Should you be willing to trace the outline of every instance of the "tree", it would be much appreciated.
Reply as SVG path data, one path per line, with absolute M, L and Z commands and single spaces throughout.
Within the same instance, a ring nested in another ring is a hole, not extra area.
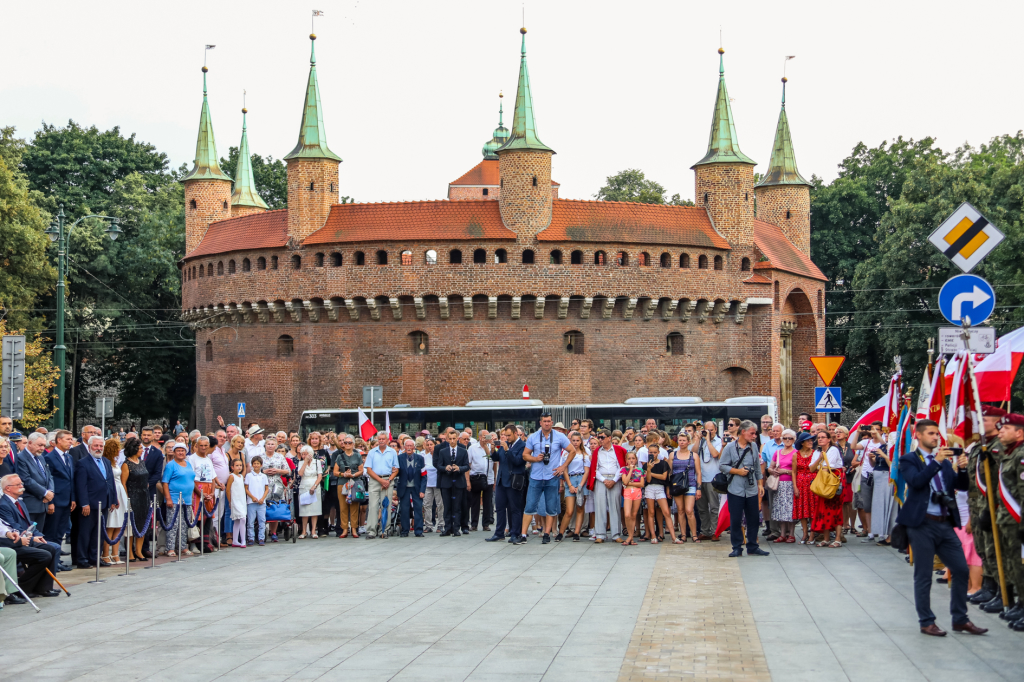
M 607 177 L 605 186 L 601 188 L 595 196 L 598 200 L 607 201 L 617 201 L 659 204 L 665 204 L 665 190 L 663 186 L 655 181 L 646 179 L 645 174 L 637 169 L 627 169 L 617 174 Z M 672 205 L 692 206 L 693 202 L 681 199 L 679 194 L 674 194 L 668 203 Z
M 282 161 L 269 156 L 265 158 L 257 154 L 252 154 L 251 161 L 256 189 L 260 196 L 267 204 L 270 210 L 286 208 L 288 195 L 286 166 Z M 230 147 L 227 160 L 223 156 L 220 160 L 221 169 L 228 175 L 233 178 L 237 169 L 238 157 L 238 147 Z
M 34 428 L 51 417 L 56 411 L 54 404 L 55 397 L 54 390 L 59 373 L 58 368 L 53 364 L 51 353 L 46 349 L 42 335 L 37 333 L 26 342 L 26 359 L 23 416 L 17 423 L 19 427 L 27 430 Z M 19 329 L 8 330 L 6 322 L 0 318 L 0 336 L 10 335 L 25 335 L 25 330 Z

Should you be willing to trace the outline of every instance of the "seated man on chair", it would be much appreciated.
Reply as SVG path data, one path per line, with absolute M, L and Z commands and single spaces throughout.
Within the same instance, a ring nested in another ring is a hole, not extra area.
M 18 475 L 10 474 L 0 478 L 0 546 L 15 550 L 18 560 L 27 567 L 19 582 L 20 586 L 32 597 L 38 596 L 47 597 L 59 596 L 60 592 L 53 589 L 53 581 L 50 575 L 46 573 L 46 568 L 55 573 L 60 553 L 60 546 L 47 542 L 37 527 L 28 532 L 33 525 L 19 500 L 25 489 Z

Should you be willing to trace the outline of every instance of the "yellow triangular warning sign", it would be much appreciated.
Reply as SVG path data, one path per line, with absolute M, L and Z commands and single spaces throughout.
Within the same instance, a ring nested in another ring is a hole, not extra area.
M 831 384 L 839 370 L 845 361 L 846 356 L 812 356 L 810 360 L 822 380 L 827 386 Z

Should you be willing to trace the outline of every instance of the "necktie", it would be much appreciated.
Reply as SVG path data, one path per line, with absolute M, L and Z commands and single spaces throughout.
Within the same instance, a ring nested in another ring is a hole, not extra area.
M 45 478 L 45 469 L 42 460 L 42 456 L 37 456 L 35 457 L 37 465 L 41 475 Z
M 102 475 L 105 480 L 107 479 L 107 473 L 100 458 L 98 458 L 95 460 L 100 470 Z
M 25 512 L 20 503 L 20 500 L 19 500 L 15 502 L 15 503 L 19 512 L 26 521 L 28 521 L 28 516 Z

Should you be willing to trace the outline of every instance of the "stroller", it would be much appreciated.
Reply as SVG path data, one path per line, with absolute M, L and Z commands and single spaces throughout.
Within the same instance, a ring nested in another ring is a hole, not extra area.
M 396 536 L 400 534 L 400 516 L 397 502 L 389 495 L 381 501 L 380 536 L 382 539 L 386 539 L 390 536 Z

